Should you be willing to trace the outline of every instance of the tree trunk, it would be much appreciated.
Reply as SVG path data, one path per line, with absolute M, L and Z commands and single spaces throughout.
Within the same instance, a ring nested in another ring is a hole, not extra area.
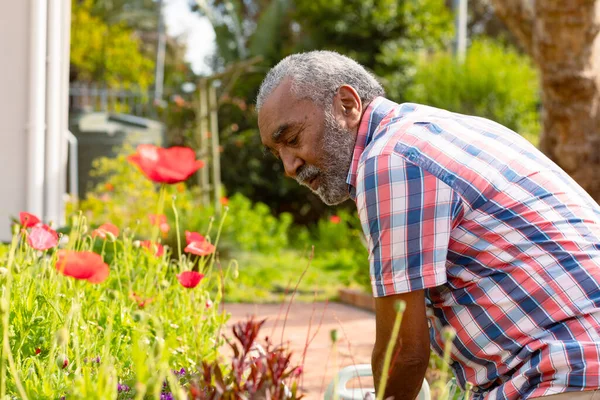
M 515 35 L 532 57 L 540 71 L 543 109 L 542 114 L 543 130 L 539 147 L 569 174 L 598 201 L 600 196 L 600 0 L 492 0 L 498 15 Z

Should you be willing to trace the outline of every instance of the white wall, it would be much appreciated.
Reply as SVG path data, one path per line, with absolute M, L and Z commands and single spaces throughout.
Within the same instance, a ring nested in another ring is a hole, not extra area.
M 26 136 L 26 128 L 28 108 L 28 84 L 29 20 L 30 2 L 26 0 L 15 1 L 9 0 L 0 0 L 0 240 L 5 241 L 10 239 L 9 217 L 18 216 L 18 212 L 25 209 L 26 203 L 27 171 Z
M 70 0 L 0 0 L 0 241 L 10 241 L 10 217 L 17 217 L 20 211 L 33 212 L 46 222 L 63 223 L 63 197 L 66 179 L 68 86 L 70 6 Z

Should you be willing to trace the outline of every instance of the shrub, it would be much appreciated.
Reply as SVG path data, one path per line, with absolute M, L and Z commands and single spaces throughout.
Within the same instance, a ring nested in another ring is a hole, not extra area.
M 108 220 L 119 226 L 129 227 L 136 232 L 151 232 L 152 222 L 149 215 L 157 213 L 158 194 L 153 183 L 144 178 L 136 167 L 127 162 L 127 155 L 133 152 L 132 146 L 124 146 L 116 158 L 101 158 L 93 162 L 92 174 L 102 181 L 87 194 L 87 198 L 78 204 L 70 202 L 67 207 L 67 216 L 81 210 L 92 226 L 96 226 Z M 233 250 L 250 251 L 273 252 L 288 245 L 288 230 L 293 219 L 286 212 L 277 217 L 273 216 L 266 205 L 259 203 L 253 204 L 240 193 L 228 199 L 228 210 L 227 223 L 223 225 L 220 253 L 227 254 Z M 212 205 L 205 207 L 200 203 L 201 193 L 197 186 L 187 186 L 184 182 L 166 187 L 166 205 L 164 211 L 170 228 L 163 238 L 165 243 L 177 246 L 174 211 L 171 206 L 173 201 L 179 214 L 179 229 L 182 236 L 186 230 L 200 232 L 216 237 L 218 225 L 213 224 L 215 209 Z
M 407 101 L 425 104 L 465 114 L 471 114 L 491 119 L 514 130 L 536 144 L 540 130 L 538 109 L 540 102 L 539 95 L 538 76 L 529 59 L 514 49 L 489 39 L 476 39 L 469 49 L 464 64 L 459 63 L 449 52 L 439 52 L 421 56 L 416 65 L 412 83 L 406 90 L 405 97 Z

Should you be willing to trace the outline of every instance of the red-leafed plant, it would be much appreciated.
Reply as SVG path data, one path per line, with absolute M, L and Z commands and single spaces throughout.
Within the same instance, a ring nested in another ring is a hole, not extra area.
M 236 342 L 225 339 L 233 352 L 230 368 L 223 368 L 221 363 L 217 361 L 211 363 L 201 362 L 201 374 L 198 378 L 191 381 L 189 388 L 190 399 L 199 400 L 210 400 L 266 399 L 276 400 L 291 399 L 300 399 L 304 396 L 298 393 L 298 380 L 302 372 L 300 367 L 291 366 L 291 351 L 281 345 L 277 346 L 273 345 L 269 339 L 265 337 L 263 349 L 257 342 L 259 331 L 266 320 L 258 321 L 251 318 L 246 321 L 236 323 L 232 329 Z

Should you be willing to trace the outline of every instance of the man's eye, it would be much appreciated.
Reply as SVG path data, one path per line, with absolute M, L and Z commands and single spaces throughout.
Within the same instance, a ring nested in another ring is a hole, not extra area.
M 299 142 L 298 136 L 294 136 L 294 137 L 289 140 L 288 140 L 287 144 L 291 146 L 294 146 L 298 144 Z

